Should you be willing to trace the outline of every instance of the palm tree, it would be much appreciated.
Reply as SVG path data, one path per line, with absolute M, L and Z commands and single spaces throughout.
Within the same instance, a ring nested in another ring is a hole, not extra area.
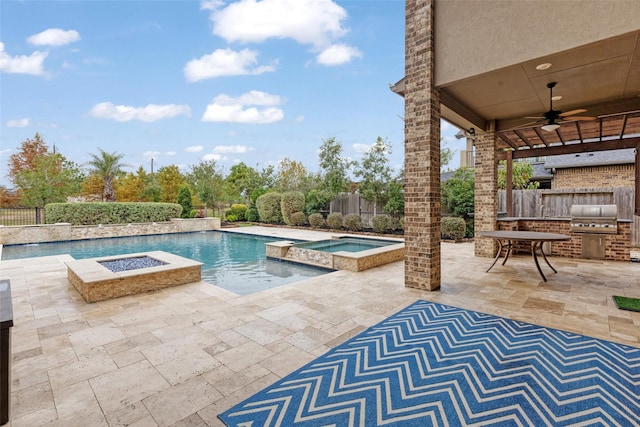
M 101 155 L 91 154 L 92 160 L 86 163 L 91 167 L 91 173 L 100 177 L 104 181 L 103 194 L 103 201 L 111 202 L 115 200 L 114 179 L 123 172 L 122 169 L 125 165 L 119 161 L 125 156 L 116 152 L 108 153 L 99 148 L 100 154 Z

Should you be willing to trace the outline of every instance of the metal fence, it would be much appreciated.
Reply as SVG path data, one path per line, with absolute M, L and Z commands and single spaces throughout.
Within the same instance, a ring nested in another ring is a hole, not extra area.
M 44 223 L 44 209 L 40 208 L 0 208 L 0 224 L 4 226 L 25 225 L 35 225 Z

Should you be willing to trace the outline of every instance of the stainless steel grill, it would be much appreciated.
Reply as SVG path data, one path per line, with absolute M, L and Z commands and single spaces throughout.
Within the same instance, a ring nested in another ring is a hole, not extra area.
M 573 205 L 571 208 L 571 231 L 579 233 L 617 234 L 617 205 Z

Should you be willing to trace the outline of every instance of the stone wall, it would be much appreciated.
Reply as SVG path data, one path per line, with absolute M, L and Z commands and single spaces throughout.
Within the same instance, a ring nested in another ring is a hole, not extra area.
M 545 232 L 565 234 L 571 236 L 571 240 L 551 243 L 550 253 L 554 255 L 571 258 L 582 258 L 582 243 L 583 233 L 575 233 L 570 231 L 570 218 L 563 219 L 514 219 L 498 220 L 498 230 L 527 231 Z M 630 262 L 631 240 L 631 221 L 621 220 L 618 223 L 618 234 L 606 234 L 598 235 L 605 239 L 605 260 Z M 529 245 L 526 241 L 519 245 L 518 252 L 529 252 Z M 481 239 L 484 240 L 493 240 L 491 239 Z
M 103 238 L 148 235 L 215 230 L 221 227 L 220 218 L 196 218 L 194 219 L 173 219 L 167 222 L 149 223 L 139 223 L 111 225 L 75 226 L 65 223 L 23 226 L 0 226 L 0 244 L 21 244 Z
M 635 187 L 635 164 L 624 164 L 622 165 L 613 165 L 573 168 L 557 169 L 553 181 L 553 189 L 559 189 L 613 187 Z

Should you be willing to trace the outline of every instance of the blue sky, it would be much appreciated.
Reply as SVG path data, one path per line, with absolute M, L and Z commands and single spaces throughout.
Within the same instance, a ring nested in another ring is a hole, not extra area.
M 214 160 L 226 171 L 240 160 L 251 166 L 277 165 L 284 157 L 301 162 L 311 171 L 318 170 L 318 151 L 323 139 L 334 137 L 343 144 L 345 155 L 357 160 L 379 135 L 392 145 L 391 164 L 397 170 L 403 163 L 403 100 L 388 88 L 404 75 L 404 0 L 341 0 L 133 1 L 26 1 L 0 0 L 0 184 L 6 185 L 6 163 L 23 141 L 39 132 L 49 147 L 53 146 L 68 159 L 83 165 L 98 148 L 123 154 L 131 172 L 141 165 L 149 171 L 154 158 L 154 168 L 176 164 L 184 171 L 201 160 Z M 450 168 L 458 167 L 459 151 L 465 143 L 452 137 L 458 130 L 445 123 L 442 130 L 447 146 L 457 151 Z

